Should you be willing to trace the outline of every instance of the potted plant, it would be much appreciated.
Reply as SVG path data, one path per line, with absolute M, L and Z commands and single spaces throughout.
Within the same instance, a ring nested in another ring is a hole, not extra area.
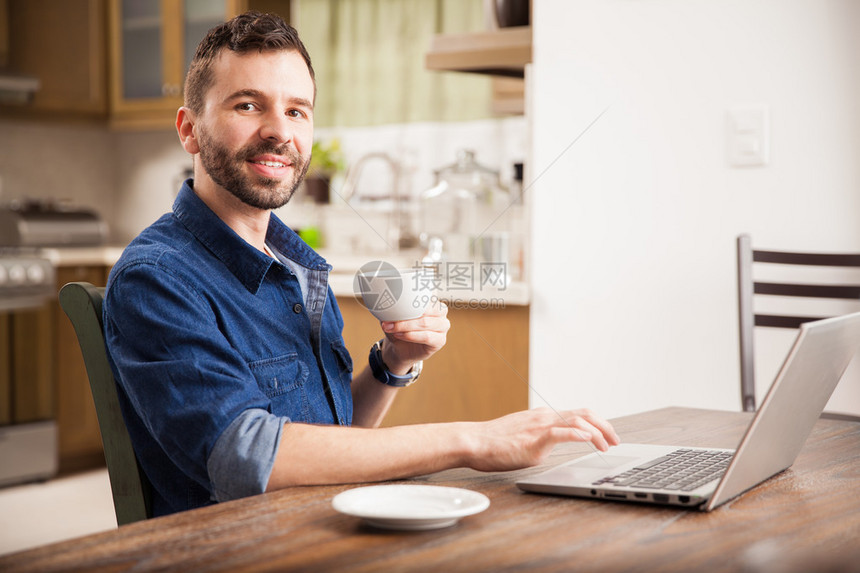
M 338 139 L 333 139 L 327 144 L 317 141 L 313 141 L 310 165 L 304 182 L 307 194 L 317 203 L 329 203 L 329 191 L 332 177 L 344 169 L 345 163 Z

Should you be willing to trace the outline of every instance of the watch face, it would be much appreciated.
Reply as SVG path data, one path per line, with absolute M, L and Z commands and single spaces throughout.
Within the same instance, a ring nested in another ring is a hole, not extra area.
M 410 373 L 412 375 L 413 381 L 417 380 L 423 369 L 423 361 L 419 361 L 414 363 Z

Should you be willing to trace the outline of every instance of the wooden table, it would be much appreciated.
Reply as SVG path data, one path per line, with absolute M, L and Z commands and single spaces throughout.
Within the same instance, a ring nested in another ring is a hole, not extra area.
M 544 468 L 490 475 L 463 469 L 441 472 L 412 482 L 465 487 L 485 493 L 492 501 L 490 508 L 447 529 L 424 532 L 395 532 L 376 530 L 331 509 L 331 497 L 353 486 L 303 487 L 267 494 L 125 526 L 121 528 L 0 558 L 0 571 L 140 571 L 163 570 L 190 571 L 603 571 L 860 571 L 860 423 L 821 419 L 793 467 L 753 490 L 710 513 L 671 508 L 520 493 L 514 484 L 517 478 Z M 749 419 L 749 414 L 680 408 L 668 408 L 613 420 L 624 441 L 734 448 Z M 583 444 L 569 444 L 558 447 L 545 467 L 588 452 Z

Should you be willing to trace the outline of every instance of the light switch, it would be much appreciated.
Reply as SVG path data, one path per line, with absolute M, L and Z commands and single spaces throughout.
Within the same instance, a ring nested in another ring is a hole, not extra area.
M 767 105 L 750 105 L 733 107 L 728 111 L 727 124 L 727 158 L 729 165 L 737 167 L 747 167 L 764 166 L 768 163 L 769 141 L 769 114 Z

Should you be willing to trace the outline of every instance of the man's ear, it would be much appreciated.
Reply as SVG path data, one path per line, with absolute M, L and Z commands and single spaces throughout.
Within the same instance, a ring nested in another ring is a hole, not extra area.
M 176 120 L 176 127 L 182 146 L 188 153 L 193 154 L 199 153 L 199 147 L 195 131 L 196 118 L 193 111 L 183 106 L 178 109 Z

